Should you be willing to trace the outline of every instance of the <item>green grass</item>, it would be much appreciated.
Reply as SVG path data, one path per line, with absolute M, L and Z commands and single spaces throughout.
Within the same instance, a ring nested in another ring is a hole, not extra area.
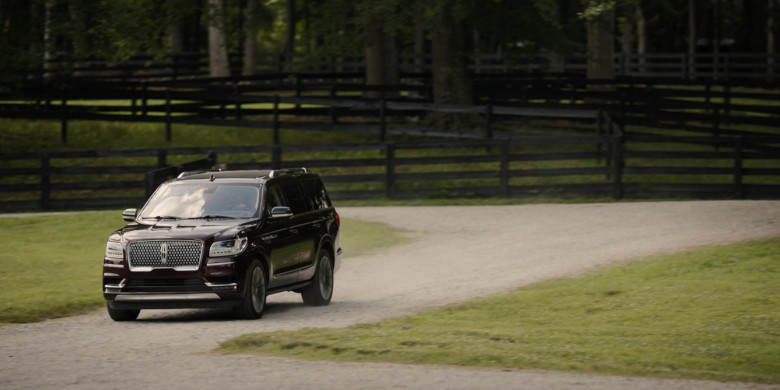
M 32 322 L 83 313 L 103 306 L 101 265 L 108 234 L 124 225 L 119 211 L 102 211 L 22 218 L 0 218 L 0 287 L 0 324 Z M 346 261 L 364 254 L 408 242 L 412 239 L 408 233 L 382 223 L 349 219 L 342 219 L 341 243 Z
M 219 351 L 226 353 L 249 353 L 321 360 L 434 364 L 512 368 L 538 368 L 612 374 L 769 383 L 780 384 L 780 239 L 703 249 L 651 259 L 580 278 L 548 281 L 522 288 L 511 294 L 472 302 L 419 315 L 337 329 L 305 329 L 300 331 L 250 334 L 223 343 Z

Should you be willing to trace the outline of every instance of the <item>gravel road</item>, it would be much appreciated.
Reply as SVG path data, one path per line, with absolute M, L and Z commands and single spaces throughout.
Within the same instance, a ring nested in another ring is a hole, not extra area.
M 779 387 L 748 384 L 654 379 L 529 370 L 468 369 L 459 367 L 353 363 L 312 362 L 256 356 L 223 356 L 211 352 L 222 341 L 246 333 L 314 327 L 338 327 L 420 312 L 431 308 L 505 292 L 522 285 L 549 278 L 578 275 L 647 256 L 704 245 L 732 243 L 756 238 L 780 236 L 780 201 L 681 202 L 463 207 L 395 207 L 338 209 L 343 217 L 380 221 L 409 229 L 416 238 L 413 243 L 384 252 L 349 258 L 349 248 L 343 248 L 347 256 L 337 276 L 333 302 L 327 307 L 305 307 L 296 293 L 271 295 L 264 318 L 256 321 L 233 320 L 226 312 L 185 310 L 143 311 L 137 322 L 116 324 L 102 310 L 94 314 L 0 328 L 0 389 L 93 389 L 136 388 L 237 389 L 266 387 L 284 389 L 484 388 L 565 389 L 760 389 Z

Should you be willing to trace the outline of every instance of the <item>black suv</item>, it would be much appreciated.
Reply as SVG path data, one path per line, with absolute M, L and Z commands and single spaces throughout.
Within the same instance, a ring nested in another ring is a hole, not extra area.
M 104 295 L 110 317 L 118 321 L 136 320 L 141 309 L 230 307 L 242 318 L 258 318 L 262 316 L 268 294 L 286 291 L 299 292 L 307 305 L 328 305 L 333 292 L 334 276 L 340 265 L 339 218 L 319 177 L 303 168 L 267 171 L 214 171 L 186 172 L 160 186 L 140 211 L 129 209 L 123 212 L 124 220 L 132 222 L 110 235 L 106 247 L 103 269 Z

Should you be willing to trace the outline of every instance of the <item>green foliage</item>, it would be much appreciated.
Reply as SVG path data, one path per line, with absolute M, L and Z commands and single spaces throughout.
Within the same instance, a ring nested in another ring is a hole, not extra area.
M 223 343 L 220 350 L 227 353 L 252 353 L 311 359 L 522 368 L 537 368 L 631 375 L 770 383 L 780 383 L 780 313 L 777 309 L 780 304 L 780 239 L 704 249 L 661 257 L 613 269 L 579 279 L 553 280 L 522 288 L 512 294 L 480 300 L 419 315 L 338 329 L 305 329 L 300 331 L 249 334 Z

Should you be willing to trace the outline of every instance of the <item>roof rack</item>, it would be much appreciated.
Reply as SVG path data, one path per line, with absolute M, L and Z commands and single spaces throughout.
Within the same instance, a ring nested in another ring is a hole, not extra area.
M 180 178 L 192 175 L 205 173 L 210 172 L 207 170 L 196 170 L 192 171 L 185 171 L 180 173 L 177 177 L 177 179 Z
M 269 175 L 270 178 L 286 175 L 300 174 L 305 173 L 309 173 L 309 171 L 304 167 L 300 167 L 302 168 L 298 168 L 282 169 L 272 170 Z

